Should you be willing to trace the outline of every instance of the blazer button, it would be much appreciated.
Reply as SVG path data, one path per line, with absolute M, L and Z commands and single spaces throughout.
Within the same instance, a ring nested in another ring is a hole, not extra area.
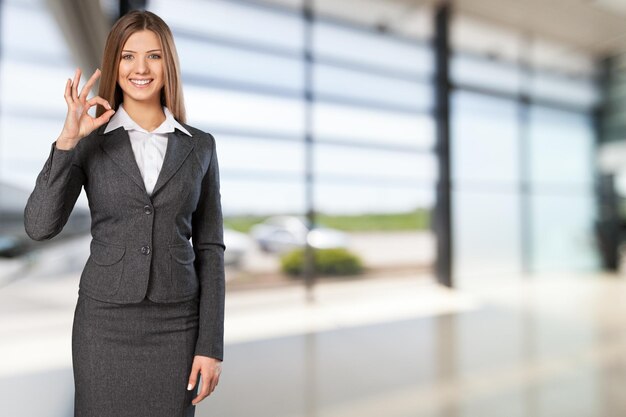
M 148 255 L 150 252 L 150 246 L 146 245 L 141 248 L 141 252 L 146 255 Z
M 148 215 L 152 213 L 152 209 L 149 205 L 145 205 L 144 208 L 144 213 Z

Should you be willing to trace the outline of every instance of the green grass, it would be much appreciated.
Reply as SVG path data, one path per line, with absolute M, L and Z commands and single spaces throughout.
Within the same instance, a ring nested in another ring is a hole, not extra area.
M 248 233 L 251 227 L 252 226 L 265 220 L 268 216 L 235 216 L 231 217 L 224 217 L 224 223 L 225 227 L 244 233 Z
M 430 220 L 430 214 L 428 210 L 424 209 L 417 209 L 411 212 L 388 214 L 368 214 L 345 216 L 331 216 L 320 214 L 319 221 L 326 226 L 346 231 L 371 231 L 424 230 L 429 228 Z
M 334 249 L 322 249 L 314 250 L 314 267 L 317 273 L 324 275 L 355 275 L 363 272 L 363 265 L 362 261 L 357 255 L 352 253 L 345 249 L 339 248 Z M 282 271 L 293 277 L 301 276 L 303 272 L 304 260 L 304 249 L 297 249 L 281 256 L 281 267 Z
M 419 208 L 412 211 L 403 213 L 392 213 L 349 215 L 327 215 L 322 213 L 317 216 L 319 222 L 324 225 L 333 228 L 346 231 L 388 231 L 411 230 L 428 230 L 430 226 L 430 209 Z M 266 219 L 269 216 L 238 216 L 225 218 L 224 223 L 226 227 L 245 233 L 249 232 L 251 226 Z

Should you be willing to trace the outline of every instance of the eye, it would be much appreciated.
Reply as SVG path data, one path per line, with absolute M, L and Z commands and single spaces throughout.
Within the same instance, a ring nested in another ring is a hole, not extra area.
M 152 54 L 149 56 L 156 57 L 158 59 L 160 59 L 161 58 L 159 54 Z
M 122 55 L 122 59 L 126 59 L 130 57 L 132 57 L 132 55 L 130 54 L 124 54 L 126 55 Z

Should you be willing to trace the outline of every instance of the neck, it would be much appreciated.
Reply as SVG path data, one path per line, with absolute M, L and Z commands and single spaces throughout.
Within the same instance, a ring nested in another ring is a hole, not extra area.
M 161 105 L 159 101 L 155 101 L 148 103 L 135 101 L 126 97 L 123 102 L 123 107 L 130 117 L 140 126 L 147 131 L 150 132 L 160 126 L 166 118 Z

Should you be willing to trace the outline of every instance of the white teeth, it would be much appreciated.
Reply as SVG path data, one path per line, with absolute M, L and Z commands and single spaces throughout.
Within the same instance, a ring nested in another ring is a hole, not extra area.
M 131 80 L 131 82 L 132 82 L 139 85 L 143 85 L 147 84 L 152 81 L 150 80 Z

